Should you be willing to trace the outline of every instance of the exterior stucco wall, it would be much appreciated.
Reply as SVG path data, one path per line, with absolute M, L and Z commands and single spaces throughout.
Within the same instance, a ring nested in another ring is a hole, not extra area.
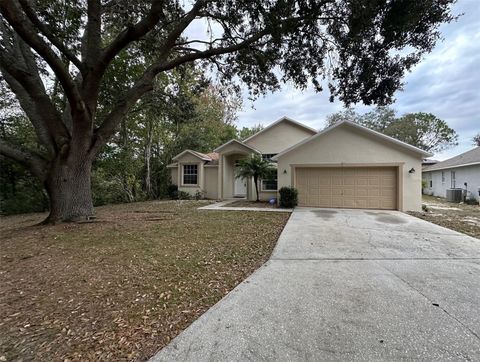
M 269 200 L 269 199 L 273 197 L 277 198 L 277 191 L 262 191 L 261 188 L 261 180 L 259 180 L 259 186 L 258 184 L 259 190 L 259 199 L 263 201 Z M 256 195 L 255 186 L 252 178 L 247 184 L 247 188 L 248 192 L 247 193 L 247 199 L 251 201 L 255 201 L 256 199 Z
M 446 190 L 451 188 L 454 186 L 452 182 L 452 171 L 455 171 L 455 187 L 465 189 L 464 183 L 467 183 L 467 196 L 471 196 L 478 200 L 480 200 L 478 193 L 478 189 L 480 186 L 480 165 L 472 165 L 474 166 L 459 167 L 442 170 L 423 172 L 423 178 L 427 184 L 423 191 L 425 194 L 446 198 Z M 444 175 L 444 177 L 442 181 L 442 171 Z M 430 187 L 430 180 L 432 185 Z
M 374 165 L 399 164 L 401 172 L 399 183 L 401 196 L 400 205 L 402 211 L 410 210 L 417 211 L 421 210 L 421 166 L 422 156 L 406 150 L 394 144 L 379 139 L 363 131 L 354 129 L 348 126 L 339 126 L 326 134 L 315 139 L 280 157 L 278 161 L 278 188 L 285 186 L 294 186 L 294 179 L 295 165 L 326 165 L 339 166 L 340 164 L 359 165 L 365 166 L 369 164 Z M 415 173 L 407 172 L 412 168 L 416 169 Z
M 206 198 L 211 199 L 217 199 L 218 197 L 218 167 L 204 167 L 205 175 L 205 179 L 204 183 L 205 187 L 204 189 L 205 195 Z
M 258 150 L 264 154 L 276 154 L 313 135 L 313 133 L 305 129 L 288 122 L 281 122 L 250 140 L 249 140 L 244 143 Z
M 175 185 L 178 185 L 178 167 L 174 167 L 170 168 L 171 183 Z
M 193 155 L 187 153 L 177 160 L 178 164 L 177 171 L 177 180 L 178 190 L 181 191 L 186 192 L 193 196 L 198 192 L 204 192 L 204 178 L 205 180 L 204 171 L 204 161 Z M 198 182 L 197 185 L 183 185 L 183 164 L 198 164 L 198 174 L 197 178 Z

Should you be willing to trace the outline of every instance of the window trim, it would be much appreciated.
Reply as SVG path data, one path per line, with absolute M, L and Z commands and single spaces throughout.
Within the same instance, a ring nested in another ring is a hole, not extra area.
M 183 163 L 181 169 L 181 186 L 186 187 L 198 187 L 199 185 L 199 164 L 197 163 Z M 185 171 L 185 166 L 195 166 L 197 167 L 196 178 L 196 183 L 194 184 L 187 183 L 187 185 L 184 181 Z
M 451 187 L 452 189 L 456 188 L 456 171 L 450 171 L 451 183 Z
M 268 189 L 264 188 L 264 181 L 270 181 L 272 180 L 267 180 L 261 179 L 260 182 L 260 191 L 263 192 L 277 192 L 278 190 L 278 172 L 279 171 L 275 170 L 275 180 L 277 183 L 277 185 L 275 189 Z
M 445 176 L 445 172 L 443 171 L 441 171 L 441 174 L 442 184 L 444 184 L 446 180 Z

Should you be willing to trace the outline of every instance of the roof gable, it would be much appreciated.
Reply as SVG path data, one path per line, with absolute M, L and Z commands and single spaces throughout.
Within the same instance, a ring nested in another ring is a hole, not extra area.
M 242 141 L 246 142 L 251 140 L 262 134 L 264 134 L 274 127 L 281 123 L 288 123 L 295 126 L 305 130 L 313 135 L 317 133 L 317 130 L 314 129 L 296 121 L 288 117 L 284 116 L 272 123 L 258 132 Z
M 253 152 L 260 153 L 259 151 L 252 147 L 248 145 L 247 145 L 240 141 L 235 139 L 233 139 L 220 146 L 215 149 L 214 152 L 218 153 L 220 152 L 228 146 L 234 144 L 238 145 L 247 149 Z
M 199 152 L 187 149 L 187 150 L 184 151 L 172 158 L 172 160 L 177 160 L 186 154 L 190 154 L 202 160 L 207 161 L 212 161 L 212 158 L 209 156 Z
M 446 160 L 424 168 L 423 171 L 430 171 L 439 170 L 457 167 L 480 164 L 480 146 L 473 149 L 451 158 Z
M 341 121 L 319 132 L 311 137 L 304 140 L 288 148 L 271 159 L 276 160 L 286 154 L 318 138 L 326 135 L 333 130 L 339 127 L 351 127 L 369 134 L 375 137 L 391 143 L 401 147 L 415 153 L 417 153 L 429 157 L 433 155 L 421 149 L 376 131 L 370 129 L 361 125 L 348 121 Z

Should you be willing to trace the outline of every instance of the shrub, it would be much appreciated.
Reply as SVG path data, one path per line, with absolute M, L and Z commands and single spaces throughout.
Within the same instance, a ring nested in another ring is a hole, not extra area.
M 205 193 L 204 191 L 198 190 L 197 190 L 194 196 L 195 200 L 200 200 L 204 199 Z
M 283 187 L 279 190 L 280 196 L 280 205 L 281 207 L 290 208 L 297 206 L 298 202 L 298 191 L 296 188 L 292 187 Z
M 189 200 L 191 199 L 191 195 L 187 192 L 182 191 L 178 191 L 178 199 L 181 200 Z
M 178 194 L 178 186 L 174 184 L 169 184 L 167 188 L 167 192 L 168 196 L 172 199 L 178 199 L 179 195 Z
M 474 198 L 468 198 L 465 200 L 465 204 L 472 205 L 479 205 L 479 201 L 478 201 Z

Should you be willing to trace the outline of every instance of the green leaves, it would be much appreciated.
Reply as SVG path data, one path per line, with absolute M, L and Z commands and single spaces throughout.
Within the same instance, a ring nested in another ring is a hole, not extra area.
M 387 107 L 377 107 L 376 109 L 363 115 L 357 114 L 354 110 L 350 108 L 327 117 L 327 127 L 341 121 L 346 120 L 360 124 L 368 128 L 385 134 L 429 152 L 438 152 L 453 146 L 457 145 L 458 136 L 456 132 L 443 120 L 430 113 L 419 112 L 406 114 L 397 118 L 394 109 Z

